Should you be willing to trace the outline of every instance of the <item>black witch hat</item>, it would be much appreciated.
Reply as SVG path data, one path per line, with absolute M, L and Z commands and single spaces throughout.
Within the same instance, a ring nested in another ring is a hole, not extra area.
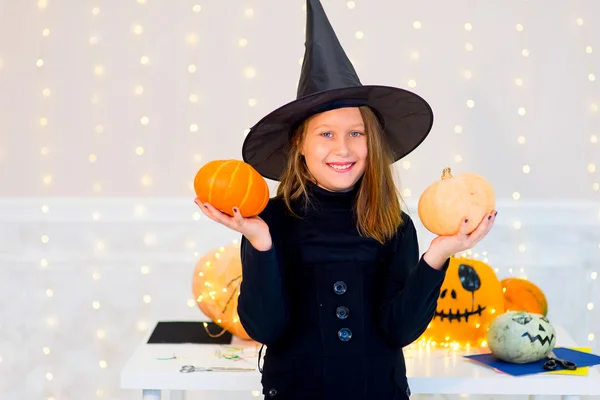
M 344 51 L 327 17 L 319 0 L 307 0 L 307 18 L 305 52 L 297 94 L 297 99 L 275 110 L 263 118 L 250 130 L 243 144 L 242 152 L 243 160 L 254 167 L 265 178 L 279 180 L 286 163 L 286 156 L 291 136 L 296 127 L 307 117 L 322 112 L 343 107 L 369 106 L 379 118 L 383 128 L 387 145 L 393 149 L 394 161 L 401 159 L 419 146 L 430 132 L 433 122 L 433 112 L 428 103 L 421 97 L 409 91 L 394 87 L 373 85 L 369 86 L 362 85 L 353 66 Z

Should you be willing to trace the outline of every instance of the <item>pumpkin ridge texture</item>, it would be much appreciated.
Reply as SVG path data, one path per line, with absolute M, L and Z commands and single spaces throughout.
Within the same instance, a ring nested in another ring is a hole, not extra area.
M 250 195 L 252 186 L 253 180 L 252 174 L 250 170 L 248 170 L 248 179 L 246 184 L 246 188 L 244 196 L 241 201 L 240 207 L 242 207 L 246 202 Z M 249 212 L 254 212 L 254 210 L 250 211 L 249 209 Z
M 228 200 L 229 200 L 231 194 L 230 193 L 233 187 L 234 190 L 235 188 L 232 182 L 236 182 L 235 181 L 236 176 L 240 170 L 242 164 L 238 163 L 237 162 L 231 174 L 231 178 L 229 180 L 223 197 Z M 241 208 L 242 204 L 241 204 L 236 205 L 240 208 Z
M 265 181 L 263 187 L 263 192 L 266 192 L 266 195 L 263 196 L 263 204 L 262 202 L 259 208 L 260 211 L 255 212 L 258 214 L 259 214 L 265 209 L 270 199 L 268 186 L 267 185 Z
M 213 170 L 213 172 L 210 179 L 208 191 L 208 201 L 211 205 L 212 203 L 212 196 L 214 185 L 217 180 L 217 177 L 219 173 L 229 162 L 230 161 L 226 161 L 218 166 L 214 172 Z
M 197 173 L 194 180 L 194 189 L 200 201 L 209 203 L 222 212 L 231 216 L 233 207 L 238 207 L 242 216 L 247 218 L 259 215 L 266 207 L 270 199 L 268 186 L 265 180 L 251 165 L 239 160 L 214 160 L 205 164 Z

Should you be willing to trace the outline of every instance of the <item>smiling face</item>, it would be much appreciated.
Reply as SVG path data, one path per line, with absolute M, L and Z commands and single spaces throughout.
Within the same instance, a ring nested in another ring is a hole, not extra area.
M 289 135 L 290 140 L 285 149 L 285 167 L 280 176 L 280 183 L 277 187 L 277 196 L 283 199 L 289 212 L 295 214 L 291 203 L 301 197 L 306 201 L 311 202 L 307 185 L 312 182 L 329 191 L 347 191 L 355 188 L 357 192 L 354 201 L 357 229 L 366 237 L 374 239 L 383 244 L 396 235 L 398 227 L 401 223 L 401 197 L 395 184 L 392 164 L 395 160 L 393 148 L 390 144 L 384 121 L 378 117 L 378 112 L 370 106 L 361 106 L 357 108 L 342 108 L 314 115 L 296 122 L 293 131 L 281 133 Z
M 496 318 L 490 326 L 488 337 L 489 347 L 493 354 L 504 361 L 521 364 L 537 361 L 545 357 L 548 353 L 554 349 L 556 341 L 556 336 L 554 327 L 548 319 L 542 315 L 520 311 L 521 312 L 508 312 Z
M 452 257 L 441 290 L 434 317 L 423 337 L 438 342 L 449 342 L 470 343 L 474 345 L 479 345 L 486 340 L 488 326 L 498 315 L 504 312 L 504 301 L 501 284 L 492 268 L 482 261 L 459 257 Z
M 368 150 L 364 123 L 359 108 L 350 107 L 337 109 L 318 114 L 311 118 L 308 124 L 301 151 L 310 172 L 320 187 L 332 191 L 346 191 L 351 190 L 363 174 L 365 170 Z

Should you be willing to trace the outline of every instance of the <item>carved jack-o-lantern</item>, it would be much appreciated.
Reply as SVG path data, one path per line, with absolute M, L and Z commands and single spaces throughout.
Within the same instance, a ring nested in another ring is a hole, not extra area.
M 488 335 L 488 344 L 491 351 L 498 358 L 505 361 L 518 364 L 538 361 L 543 358 L 554 349 L 556 338 L 555 329 L 547 318 L 540 314 L 535 314 L 522 311 L 516 312 L 512 311 L 499 316 L 490 324 Z
M 498 315 L 504 313 L 504 301 L 501 284 L 493 269 L 483 261 L 462 257 L 452 257 L 441 290 L 434 317 L 421 339 L 443 344 L 455 343 L 479 346 L 485 345 L 488 326 Z
M 243 339 L 250 339 L 240 322 L 237 310 L 239 290 L 242 279 L 241 259 L 239 245 L 231 245 L 209 252 L 198 261 L 194 270 L 192 285 L 192 290 L 198 306 L 204 314 L 223 329 L 221 333 L 208 332 L 212 336 L 219 336 L 227 331 Z

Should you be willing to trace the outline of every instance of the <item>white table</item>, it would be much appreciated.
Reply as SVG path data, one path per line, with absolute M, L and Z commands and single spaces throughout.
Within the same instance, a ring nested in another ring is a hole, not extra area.
M 215 351 L 223 346 L 215 345 L 173 344 L 146 344 L 147 338 L 135 351 L 121 372 L 121 388 L 141 390 L 143 400 L 161 400 L 163 393 L 169 392 L 171 400 L 183 400 L 187 391 L 211 390 L 216 391 L 263 391 L 260 382 L 261 375 L 257 368 L 257 351 L 260 345 L 254 342 L 243 341 L 235 338 L 231 346 L 244 347 L 245 360 L 233 361 L 215 357 Z M 583 395 L 600 396 L 600 367 L 590 367 L 588 376 L 577 376 L 545 374 L 518 377 L 514 377 L 496 372 L 489 368 L 463 358 L 464 352 L 438 348 L 429 349 L 416 346 L 405 350 L 408 381 L 413 394 L 448 394 L 511 395 L 559 395 L 566 399 L 572 399 Z M 207 372 L 179 373 L 180 368 L 184 365 L 205 366 L 233 366 L 254 367 L 255 371 L 243 372 Z M 557 326 L 557 347 L 578 347 L 562 327 Z M 187 359 L 156 360 L 174 355 Z

